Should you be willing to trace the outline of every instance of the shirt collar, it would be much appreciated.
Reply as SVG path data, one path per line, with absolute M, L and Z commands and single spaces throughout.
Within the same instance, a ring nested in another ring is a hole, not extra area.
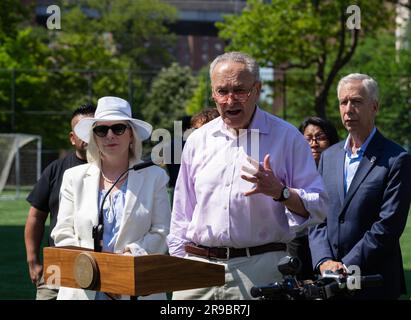
M 251 122 L 247 130 L 258 129 L 260 133 L 264 134 L 268 134 L 269 132 L 267 124 L 266 126 L 267 120 L 263 111 L 257 106 L 255 111 Z M 233 135 L 233 134 L 224 122 L 220 116 L 219 120 L 214 127 L 210 130 L 211 134 L 222 133 L 226 135 Z
M 373 127 L 372 131 L 371 132 L 367 138 L 357 151 L 357 155 L 363 155 L 368 145 L 375 134 L 376 132 L 376 127 Z M 344 145 L 344 149 L 346 153 L 350 158 L 352 154 L 350 143 L 351 138 L 349 134 Z

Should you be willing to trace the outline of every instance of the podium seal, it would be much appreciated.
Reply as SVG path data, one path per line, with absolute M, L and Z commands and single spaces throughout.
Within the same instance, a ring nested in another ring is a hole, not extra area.
M 94 257 L 88 253 L 82 252 L 75 258 L 73 270 L 74 278 L 76 282 L 81 288 L 86 289 L 92 289 L 94 288 L 99 276 L 99 271 Z

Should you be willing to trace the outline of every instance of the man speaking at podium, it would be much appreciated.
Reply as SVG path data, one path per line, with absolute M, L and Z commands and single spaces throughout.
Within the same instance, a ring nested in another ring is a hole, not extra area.
M 259 286 L 283 279 L 276 267 L 280 259 L 286 255 L 286 245 L 295 235 L 295 231 L 309 224 L 321 222 L 325 216 L 323 183 L 318 173 L 308 145 L 299 131 L 288 123 L 261 110 L 257 105 L 261 90 L 258 65 L 254 59 L 240 52 L 229 52 L 217 57 L 210 66 L 212 95 L 221 116 L 209 122 L 191 134 L 183 150 L 180 170 L 175 189 L 170 233 L 168 240 L 170 254 L 208 262 L 215 262 L 225 267 L 225 286 L 174 292 L 173 299 L 251 299 L 250 290 L 252 286 Z
M 100 208 L 108 189 L 113 188 L 103 205 L 103 231 L 102 251 L 122 254 L 141 255 L 167 252 L 166 237 L 169 231 L 170 217 L 170 205 L 166 189 L 168 177 L 165 171 L 155 165 L 138 171 L 129 171 L 116 184 L 116 179 L 134 165 L 141 162 L 142 142 L 150 136 L 152 129 L 151 125 L 145 122 L 131 117 L 131 109 L 128 101 L 115 97 L 104 97 L 99 99 L 94 118 L 81 120 L 75 128 L 76 134 L 88 144 L 87 159 L 89 163 L 67 170 L 64 175 L 60 195 L 60 207 L 57 224 L 52 233 L 56 246 L 77 246 L 94 249 L 94 241 L 92 236 L 93 226 L 98 224 Z M 107 295 L 101 292 L 79 289 L 61 287 L 57 299 L 107 299 Z M 166 299 L 166 295 L 162 293 L 143 297 L 147 299 Z

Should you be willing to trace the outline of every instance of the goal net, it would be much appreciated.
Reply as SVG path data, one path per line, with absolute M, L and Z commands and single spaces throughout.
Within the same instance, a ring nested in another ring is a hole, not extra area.
M 26 191 L 33 186 L 40 177 L 41 171 L 41 137 L 36 135 L 23 134 L 14 134 L 0 134 L 0 168 L 1 172 L 0 179 L 0 199 L 17 198 L 21 196 L 22 191 Z

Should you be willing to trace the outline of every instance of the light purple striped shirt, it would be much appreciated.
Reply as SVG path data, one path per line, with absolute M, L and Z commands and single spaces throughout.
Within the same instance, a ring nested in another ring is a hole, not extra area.
M 220 117 L 195 130 L 188 138 L 183 151 L 180 170 L 175 189 L 170 233 L 167 239 L 170 255 L 185 256 L 184 244 L 190 242 L 211 247 L 226 246 L 241 248 L 255 246 L 273 242 L 288 242 L 294 238 L 296 232 L 309 225 L 318 223 L 325 218 L 327 201 L 322 180 L 318 173 L 308 144 L 296 128 L 290 124 L 257 108 L 248 130 L 243 130 L 238 137 L 229 130 Z M 254 184 L 241 179 L 241 167 L 246 164 L 247 155 L 262 162 L 266 153 L 270 153 L 270 164 L 275 175 L 287 186 L 297 191 L 311 217 L 307 219 L 291 212 L 282 204 L 263 194 L 257 194 L 246 197 L 243 193 L 252 189 Z

